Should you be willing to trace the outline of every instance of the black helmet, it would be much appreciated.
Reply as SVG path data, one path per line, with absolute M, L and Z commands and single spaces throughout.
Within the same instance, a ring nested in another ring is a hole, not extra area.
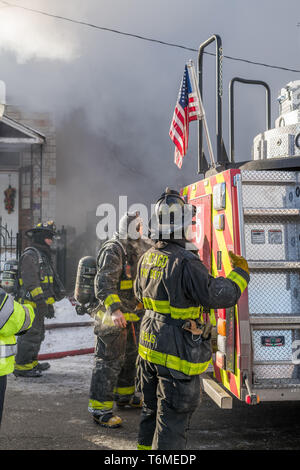
M 38 223 L 34 228 L 29 230 L 26 232 L 26 236 L 31 239 L 38 239 L 40 240 L 48 238 L 51 239 L 55 236 L 56 232 L 56 227 L 54 221 L 49 221 L 42 223 L 43 222 Z
M 181 238 L 184 236 L 184 230 L 193 223 L 192 220 L 196 213 L 196 209 L 195 206 L 186 203 L 184 199 L 180 195 L 178 191 L 167 188 L 157 201 L 155 207 L 154 221 L 151 222 L 151 237 L 160 239 Z

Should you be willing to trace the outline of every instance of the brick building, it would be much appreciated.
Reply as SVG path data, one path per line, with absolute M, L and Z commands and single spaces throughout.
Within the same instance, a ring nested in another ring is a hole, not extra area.
M 3 262 L 3 245 L 15 245 L 17 234 L 21 234 L 22 245 L 24 246 L 24 232 L 40 221 L 55 220 L 56 216 L 56 146 L 54 122 L 49 113 L 29 112 L 19 107 L 7 105 L 0 121 L 0 231 L 0 248 L 1 258 Z M 12 211 L 8 211 L 4 192 L 9 188 L 15 189 L 14 206 Z

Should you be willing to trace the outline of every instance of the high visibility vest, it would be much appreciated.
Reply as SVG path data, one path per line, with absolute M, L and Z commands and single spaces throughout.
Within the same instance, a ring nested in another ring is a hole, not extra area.
M 26 331 L 31 327 L 35 316 L 32 306 L 28 305 L 22 305 L 17 302 L 10 296 L 3 291 L 0 291 L 0 376 L 7 375 L 13 372 L 14 368 L 14 358 L 17 348 L 15 335 Z

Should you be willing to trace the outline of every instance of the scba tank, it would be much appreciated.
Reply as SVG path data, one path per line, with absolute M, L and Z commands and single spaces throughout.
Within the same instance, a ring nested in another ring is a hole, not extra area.
M 74 296 L 77 302 L 78 302 L 82 305 L 91 304 L 95 300 L 94 291 L 94 280 L 96 273 L 96 259 L 91 256 L 86 256 L 79 261 L 78 265 Z
M 2 288 L 8 293 L 14 293 L 15 288 L 16 286 L 16 282 L 18 270 L 18 261 L 14 259 L 5 262 L 2 274 L 1 285 L 2 283 Z

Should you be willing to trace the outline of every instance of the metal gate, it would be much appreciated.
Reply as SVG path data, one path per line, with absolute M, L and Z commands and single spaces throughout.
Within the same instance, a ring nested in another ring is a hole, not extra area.
M 17 260 L 19 259 L 21 252 L 21 243 L 20 234 L 18 233 L 14 235 L 12 230 L 8 230 L 7 224 L 2 225 L 2 219 L 0 216 L 0 270 L 2 273 L 4 263 L 7 261 L 12 259 Z

